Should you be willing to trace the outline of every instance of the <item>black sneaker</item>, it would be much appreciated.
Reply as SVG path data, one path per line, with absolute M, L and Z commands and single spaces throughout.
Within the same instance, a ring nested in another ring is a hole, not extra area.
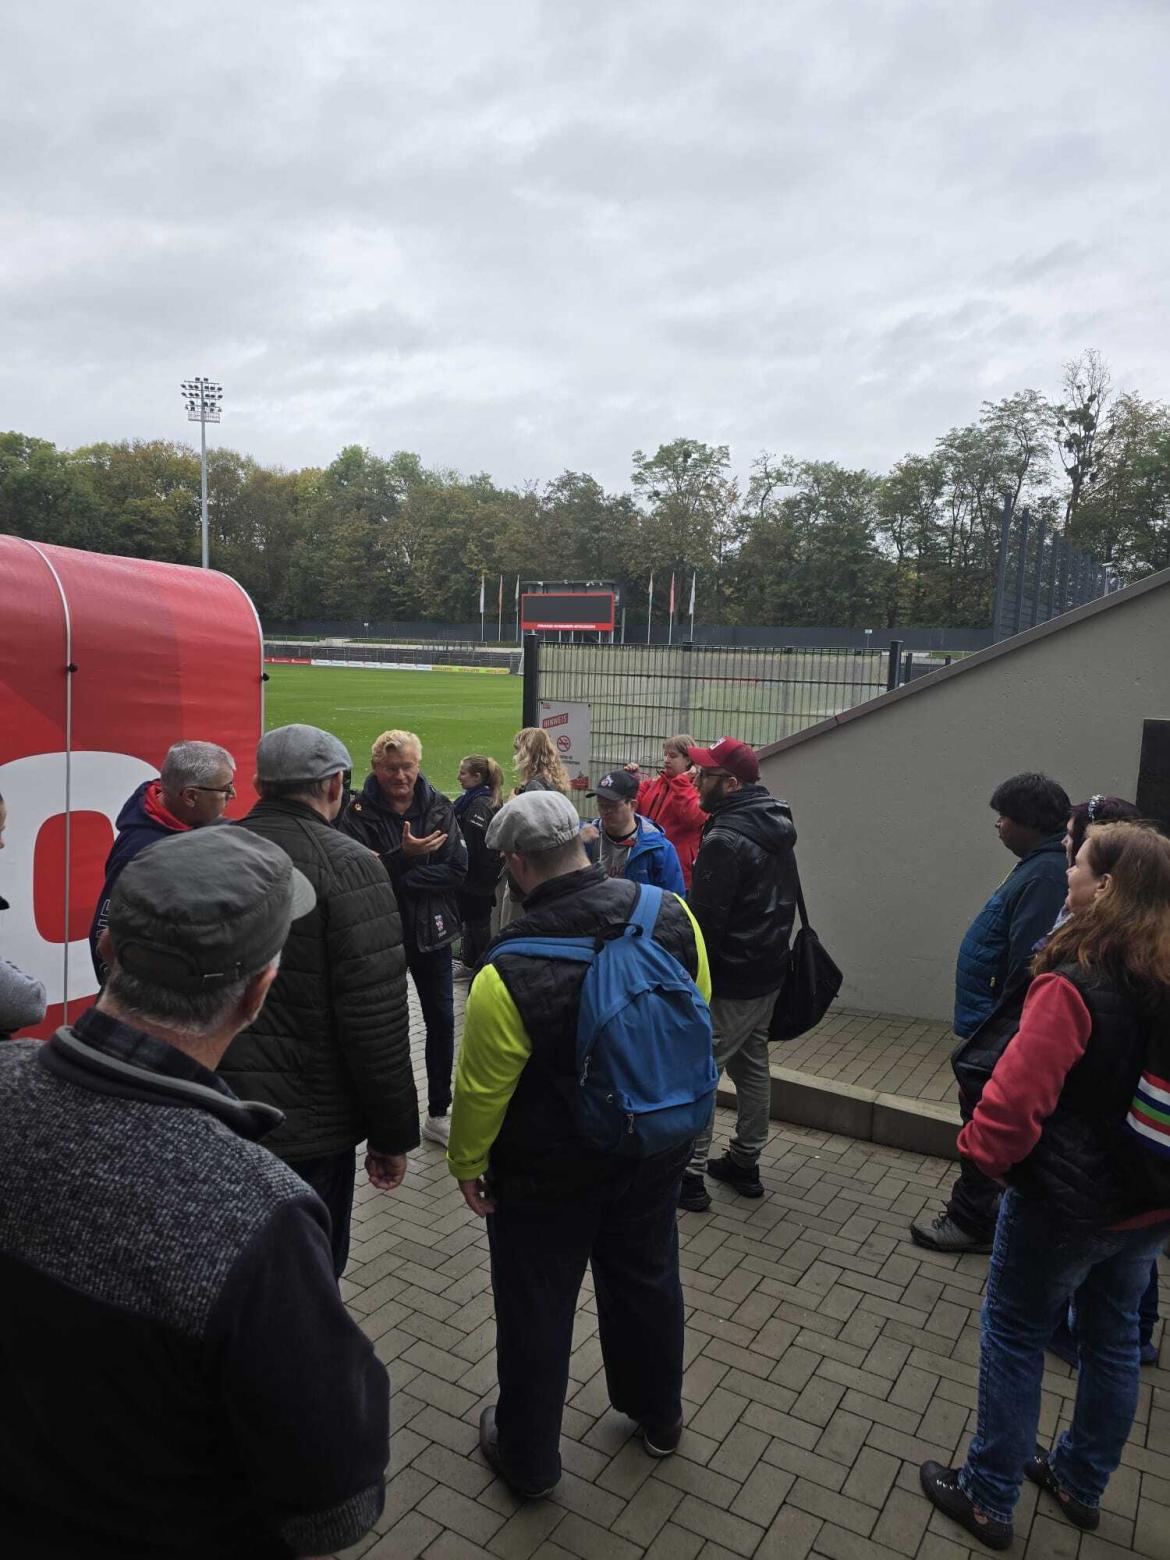
M 1013 1529 L 1011 1523 L 1005 1523 L 979 1511 L 972 1500 L 960 1488 L 957 1479 L 957 1470 L 947 1468 L 933 1461 L 927 1461 L 920 1467 L 920 1482 L 924 1493 L 934 1506 L 964 1528 L 986 1547 L 997 1550 L 1005 1550 L 1013 1542 Z
M 764 1193 L 757 1166 L 745 1167 L 733 1160 L 730 1155 L 725 1153 L 720 1159 L 709 1159 L 707 1163 L 707 1173 L 714 1178 L 731 1186 L 737 1193 L 752 1198 L 762 1197 Z
M 680 1441 L 683 1427 L 682 1417 L 673 1426 L 661 1427 L 648 1424 L 640 1425 L 638 1431 L 646 1451 L 650 1456 L 660 1459 L 668 1457 L 676 1451 Z
M 992 1251 L 993 1238 L 982 1238 L 970 1235 L 957 1224 L 945 1209 L 941 1214 L 932 1217 L 929 1213 L 924 1213 L 912 1222 L 910 1229 L 911 1238 L 919 1246 L 950 1254 L 969 1253 L 986 1254 Z
M 485 1459 L 490 1466 L 518 1497 L 529 1500 L 542 1499 L 551 1493 L 559 1481 L 555 1480 L 543 1488 L 534 1488 L 517 1481 L 509 1474 L 500 1457 L 498 1441 L 498 1432 L 495 1421 L 496 1409 L 493 1404 L 482 1411 L 479 1426 L 479 1445 Z
M 711 1208 L 711 1198 L 706 1189 L 702 1174 L 685 1172 L 682 1177 L 678 1199 L 678 1206 L 686 1211 L 704 1212 Z
M 1048 1454 L 1042 1446 L 1037 1444 L 1034 1454 L 1025 1467 L 1025 1473 L 1031 1481 L 1053 1496 L 1063 1513 L 1073 1525 L 1084 1531 L 1095 1531 L 1101 1522 L 1099 1508 L 1082 1503 L 1060 1488 L 1051 1467 Z

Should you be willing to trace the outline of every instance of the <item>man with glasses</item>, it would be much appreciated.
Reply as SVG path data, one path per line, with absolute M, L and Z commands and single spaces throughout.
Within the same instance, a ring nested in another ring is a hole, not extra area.
M 234 795 L 235 760 L 227 750 L 214 743 L 193 740 L 174 743 L 165 756 L 158 779 L 141 783 L 124 805 L 116 821 L 117 834 L 105 865 L 105 878 L 89 934 L 92 960 L 99 982 L 105 983 L 108 970 L 98 951 L 98 941 L 108 920 L 110 898 L 115 884 L 123 869 L 142 849 L 160 839 L 219 822 Z
M 690 1168 L 683 1177 L 678 1205 L 695 1212 L 711 1207 L 703 1172 L 751 1199 L 764 1195 L 757 1164 L 768 1136 L 771 1090 L 768 1038 L 773 1010 L 784 979 L 788 946 L 795 913 L 795 830 L 788 808 L 759 783 L 759 762 L 751 745 L 725 736 L 708 749 L 689 748 L 690 761 L 696 766 L 700 805 L 709 816 L 694 866 L 688 904 L 702 932 L 710 963 L 715 1060 L 736 1084 L 736 1130 L 723 1157 L 707 1160 L 712 1128 L 695 1140 Z

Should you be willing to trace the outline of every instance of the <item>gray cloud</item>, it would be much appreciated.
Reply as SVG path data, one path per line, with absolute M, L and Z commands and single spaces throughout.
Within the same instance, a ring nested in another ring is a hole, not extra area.
M 376 0 L 208 2 L 198 11 L 48 0 L 7 20 L 0 93 L 0 423 L 70 444 L 123 436 L 184 437 L 177 380 L 204 371 L 225 382 L 224 442 L 284 465 L 323 463 L 351 440 L 517 481 L 573 467 L 624 484 L 630 453 L 684 433 L 730 444 L 741 468 L 761 447 L 882 466 L 976 414 L 980 401 L 1027 385 L 1055 390 L 1062 361 L 1090 343 L 1107 354 L 1119 383 L 1169 397 L 1164 152 L 1170 117 L 1162 77 L 1170 20 L 1156 0 L 940 6 L 929 0 L 752 0 L 719 10 L 694 0 L 634 0 L 612 7 L 548 0 L 387 7 Z

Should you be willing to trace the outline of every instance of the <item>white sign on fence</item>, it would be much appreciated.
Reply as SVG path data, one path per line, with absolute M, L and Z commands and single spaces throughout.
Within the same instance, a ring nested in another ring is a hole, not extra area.
M 590 725 L 591 707 L 589 703 L 541 700 L 539 704 L 539 721 L 541 728 L 547 731 L 566 770 L 574 791 L 584 791 L 589 785 L 590 748 L 591 729 Z

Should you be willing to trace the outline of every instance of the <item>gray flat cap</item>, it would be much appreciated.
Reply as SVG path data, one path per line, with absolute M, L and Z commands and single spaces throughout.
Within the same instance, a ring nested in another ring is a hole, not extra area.
M 563 794 L 553 791 L 535 791 L 526 793 L 507 802 L 494 817 L 487 831 L 486 842 L 490 849 L 507 852 L 539 852 L 569 843 L 578 836 L 580 820 L 571 802 Z
M 314 909 L 315 889 L 280 847 L 240 826 L 220 825 L 173 835 L 140 852 L 120 874 L 111 897 L 108 925 L 116 963 L 146 983 L 180 992 L 204 991 L 249 976 L 266 967 L 283 947 L 292 921 Z
M 256 750 L 256 775 L 259 780 L 274 783 L 318 781 L 353 768 L 351 756 L 343 744 L 330 733 L 310 725 L 292 724 L 271 730 L 261 738 Z

